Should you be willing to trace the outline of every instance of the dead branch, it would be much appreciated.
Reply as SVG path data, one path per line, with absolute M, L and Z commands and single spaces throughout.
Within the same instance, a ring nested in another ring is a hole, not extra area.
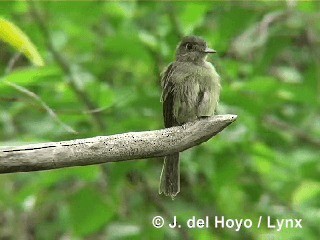
M 15 147 L 4 147 L 0 148 L 0 173 L 24 172 L 54 169 L 59 168 L 97 164 L 103 163 L 165 156 L 171 153 L 183 151 L 208 140 L 221 131 L 230 124 L 236 120 L 237 115 L 219 115 L 208 118 L 202 119 L 180 126 L 158 130 L 139 132 L 132 132 L 106 136 L 99 136 L 91 138 L 57 142 L 40 143 Z

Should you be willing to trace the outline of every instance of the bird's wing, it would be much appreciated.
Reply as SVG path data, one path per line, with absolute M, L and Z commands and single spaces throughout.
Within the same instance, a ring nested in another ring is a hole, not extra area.
M 163 102 L 164 102 L 167 96 L 173 89 L 171 78 L 173 73 L 175 69 L 176 68 L 174 63 L 171 63 L 165 70 L 161 75 L 161 79 L 162 93 L 160 101 Z
M 165 127 L 171 127 L 177 125 L 178 125 L 173 113 L 173 109 L 174 99 L 173 90 L 174 86 L 171 78 L 176 68 L 176 66 L 172 62 L 167 68 L 162 75 L 161 82 L 162 89 L 163 89 L 161 98 L 161 102 L 163 102 L 163 111 L 164 123 Z

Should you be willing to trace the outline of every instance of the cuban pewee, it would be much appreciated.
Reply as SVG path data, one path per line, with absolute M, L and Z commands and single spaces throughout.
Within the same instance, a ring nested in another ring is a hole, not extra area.
M 207 55 L 216 51 L 208 47 L 206 42 L 202 38 L 195 36 L 187 36 L 182 39 L 176 50 L 176 60 L 169 65 L 162 74 L 161 81 L 162 90 L 161 102 L 163 102 L 163 108 L 164 124 L 166 128 L 183 124 L 197 119 L 203 117 L 208 117 L 213 115 L 219 99 L 220 91 L 220 78 L 214 67 L 210 62 L 206 61 Z M 163 193 L 174 198 L 180 190 L 179 153 L 175 153 L 165 157 L 161 175 L 159 193 Z

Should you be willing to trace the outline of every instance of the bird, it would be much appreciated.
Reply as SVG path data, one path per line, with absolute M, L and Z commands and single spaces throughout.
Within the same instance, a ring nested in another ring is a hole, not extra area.
M 219 99 L 221 88 L 220 77 L 215 68 L 207 59 L 208 55 L 217 52 L 209 47 L 205 40 L 198 36 L 184 36 L 176 48 L 175 61 L 169 64 L 161 74 L 161 82 L 162 92 L 160 101 L 162 102 L 164 123 L 165 128 L 176 126 L 180 126 L 188 122 L 214 115 Z M 180 191 L 180 167 L 179 152 L 164 156 L 164 162 L 160 178 L 159 195 L 161 193 L 174 199 Z

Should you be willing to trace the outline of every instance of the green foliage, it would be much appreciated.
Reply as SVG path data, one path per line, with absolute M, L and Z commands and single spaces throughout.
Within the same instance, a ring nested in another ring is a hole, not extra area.
M 5 42 L 12 46 L 17 50 L 25 54 L 31 61 L 32 62 L 37 66 L 43 66 L 44 64 L 43 60 L 37 50 L 33 44 L 23 32 L 16 26 L 12 23 L 2 18 L 0 18 L 0 40 Z
M 105 201 L 96 189 L 83 189 L 79 191 L 71 197 L 69 202 L 70 210 L 70 216 L 71 224 L 72 228 L 76 235 L 83 236 L 97 232 L 101 228 L 109 221 L 110 221 L 114 214 L 114 209 L 112 212 L 112 206 L 107 206 L 104 201 Z M 88 203 L 95 203 L 90 207 L 88 207 Z
M 187 34 L 202 35 L 218 53 L 209 58 L 221 75 L 223 88 L 218 113 L 238 114 L 238 120 L 217 136 L 206 143 L 182 153 L 181 176 L 181 192 L 174 201 L 157 194 L 162 161 L 144 160 L 39 172 L 0 175 L 0 238 L 15 239 L 266 239 L 318 239 L 320 222 L 319 212 L 320 204 L 320 60 L 320 40 L 319 1 L 255 2 L 141 2 L 137 1 L 121 2 L 38 2 L 34 4 L 40 16 L 35 15 L 33 5 L 28 2 L 0 2 L 0 18 L 12 23 L 28 36 L 46 62 L 46 67 L 34 68 L 23 55 L 16 57 L 22 46 L 0 42 L 0 141 L 2 146 L 80 138 L 126 132 L 158 129 L 163 127 L 160 97 L 159 74 L 174 57 L 174 50 L 181 36 Z M 248 229 L 243 228 L 238 232 L 233 229 L 213 227 L 214 216 L 253 220 L 254 227 Z M 266 216 L 276 219 L 301 218 L 303 229 L 268 229 Z M 208 215 L 211 221 L 209 229 L 187 229 L 184 224 L 192 216 L 203 218 Z M 159 215 L 169 223 L 175 215 L 182 225 L 182 229 L 171 229 L 167 226 L 157 229 L 152 226 L 152 218 Z M 59 121 L 53 118 L 43 106 L 41 101 L 54 111 Z M 73 128 L 78 134 L 71 134 L 61 122 Z M 260 228 L 255 227 L 260 216 L 265 220 Z M 89 109 L 88 100 L 94 108 Z M 43 20 L 45 29 L 40 27 Z

